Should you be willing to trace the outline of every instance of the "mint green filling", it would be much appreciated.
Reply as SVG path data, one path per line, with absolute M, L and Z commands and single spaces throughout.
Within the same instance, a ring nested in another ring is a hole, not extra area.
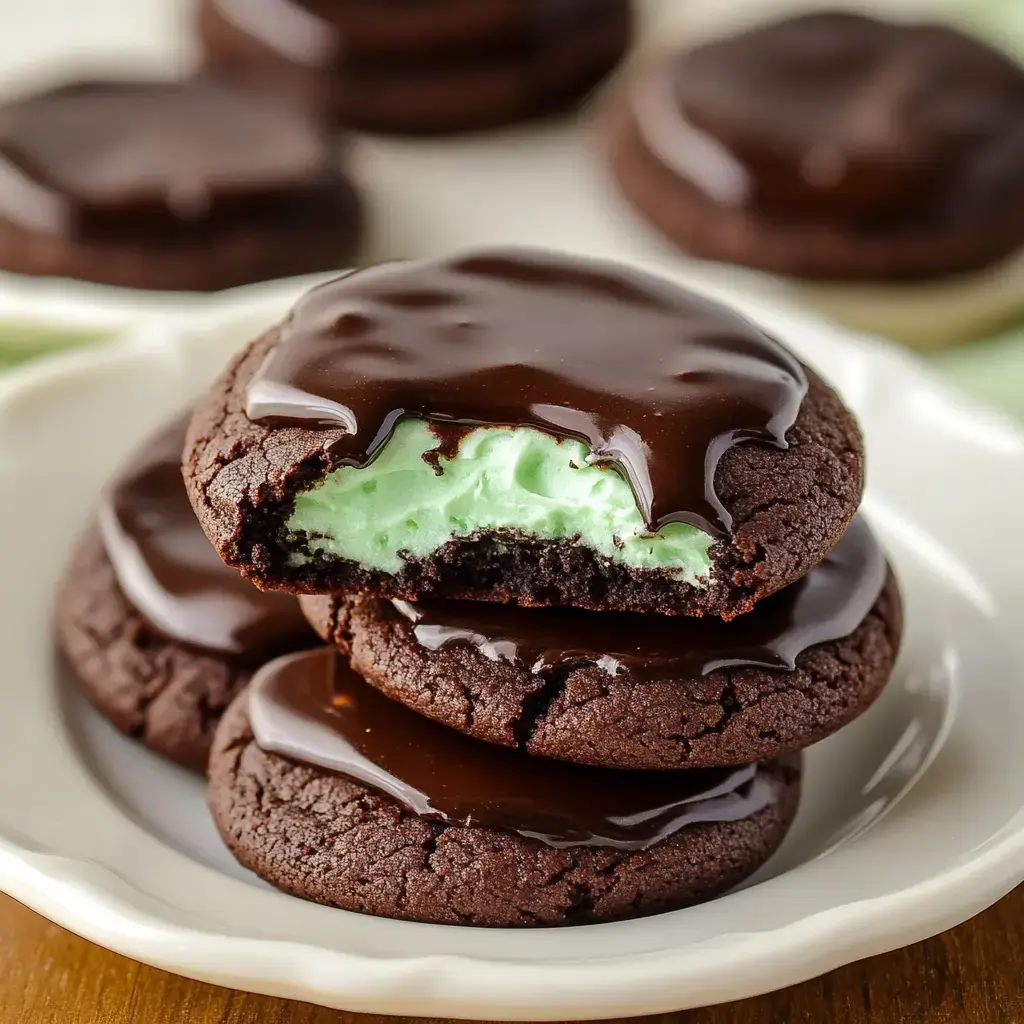
M 583 443 L 556 439 L 535 429 L 486 427 L 473 430 L 463 439 L 455 459 L 439 459 L 440 475 L 421 456 L 437 447 L 437 439 L 424 421 L 408 420 L 401 422 L 379 455 L 366 467 L 337 469 L 313 488 L 298 495 L 286 528 L 293 534 L 303 533 L 313 550 L 391 574 L 401 569 L 404 558 L 420 559 L 431 554 L 456 537 L 503 530 L 545 540 L 569 538 L 602 555 L 630 567 L 666 570 L 674 577 L 698 587 L 706 586 L 711 566 L 708 550 L 714 538 L 689 524 L 669 524 L 652 536 L 646 529 L 627 481 L 614 469 L 587 464 L 588 449 Z

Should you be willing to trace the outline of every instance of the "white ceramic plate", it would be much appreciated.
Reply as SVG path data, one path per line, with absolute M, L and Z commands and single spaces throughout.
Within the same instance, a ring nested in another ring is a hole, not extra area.
M 1024 753 L 1018 734 L 1024 715 L 1024 603 L 1013 546 L 1024 501 L 1024 440 L 1002 420 L 976 408 L 923 374 L 908 357 L 786 309 L 745 305 L 837 383 L 862 419 L 871 456 L 868 509 L 892 555 L 907 597 L 907 635 L 898 670 L 886 694 L 861 720 L 809 752 L 802 809 L 787 843 L 751 886 L 704 906 L 635 922 L 530 932 L 477 930 L 380 920 L 324 908 L 275 892 L 236 865 L 220 844 L 206 813 L 202 783 L 150 756 L 94 715 L 65 679 L 51 641 L 51 607 L 56 576 L 106 477 L 142 435 L 197 394 L 235 347 L 282 311 L 299 286 L 287 283 L 217 299 L 193 314 L 142 321 L 130 338 L 18 371 L 0 383 L 0 556 L 5 578 L 0 612 L 0 887 L 61 924 L 132 957 L 193 977 L 360 1011 L 498 1019 L 567 1019 L 647 1013 L 736 998 L 795 982 L 849 961 L 927 936 L 980 911 L 1024 876 Z
M 0 274 L 0 318 L 33 315 L 55 324 L 110 325 L 130 337 L 101 348 L 78 351 L 0 378 L 0 650 L 0 887 L 60 923 L 115 950 L 189 976 L 361 1011 L 498 1019 L 566 1019 L 656 1012 L 755 994 L 942 930 L 986 906 L 1024 876 L 1024 755 L 1017 735 L 1024 716 L 1024 600 L 1012 554 L 1024 496 L 1024 442 L 1012 428 L 927 379 L 910 359 L 783 309 L 746 304 L 835 381 L 863 419 L 871 455 L 868 508 L 892 553 L 908 599 L 908 633 L 898 672 L 886 695 L 863 719 L 809 753 L 803 807 L 789 840 L 752 886 L 706 906 L 637 922 L 528 933 L 464 930 L 371 919 L 323 908 L 276 893 L 237 866 L 222 848 L 205 811 L 201 782 L 158 761 L 107 726 L 69 687 L 53 649 L 50 620 L 54 580 L 106 477 L 147 430 L 196 395 L 235 346 L 280 313 L 301 287 L 293 282 L 206 299 L 137 295 L 64 282 L 26 282 Z M 680 265 L 612 198 L 584 131 L 557 124 L 437 143 L 361 139 L 353 152 L 358 176 L 372 190 L 369 256 L 422 255 L 485 242 L 543 244 L 644 261 L 664 271 Z M 88 61 L 127 48 L 148 66 L 172 67 L 187 59 L 170 0 L 95 0 L 74 14 L 62 0 L 35 0 L 11 16 L 0 39 L 0 85 L 42 75 L 44 55 Z M 662 41 L 681 2 L 648 0 L 647 38 Z M 752 294 L 753 279 L 724 271 L 709 287 Z

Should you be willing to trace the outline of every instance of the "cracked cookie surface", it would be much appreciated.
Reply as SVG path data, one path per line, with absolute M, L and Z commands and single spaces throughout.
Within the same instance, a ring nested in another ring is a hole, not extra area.
M 872 610 L 856 630 L 843 639 L 817 645 L 800 654 L 793 671 L 756 667 L 720 669 L 698 677 L 639 679 L 622 666 L 613 675 L 594 663 L 547 675 L 501 660 L 491 660 L 470 644 L 454 643 L 430 649 L 417 642 L 411 621 L 387 612 L 382 599 L 361 595 L 349 599 L 320 596 L 302 598 L 303 609 L 318 634 L 350 654 L 355 671 L 388 696 L 441 723 L 482 740 L 526 749 L 529 753 L 586 764 L 629 769 L 664 769 L 746 764 L 814 744 L 857 717 L 875 700 L 889 679 L 899 647 L 902 618 L 898 588 L 891 573 Z
M 653 914 L 707 899 L 732 887 L 762 864 L 779 845 L 795 815 L 799 792 L 799 770 L 790 763 L 771 766 L 781 788 L 777 802 L 743 820 L 692 825 L 647 849 L 629 852 L 579 847 L 557 849 L 513 833 L 475 827 L 447 826 L 415 817 L 400 804 L 342 776 L 263 752 L 252 739 L 244 693 L 233 702 L 218 728 L 210 761 L 210 806 L 222 837 L 240 862 L 277 887 L 310 900 L 362 913 L 436 923 L 514 927 L 580 923 Z
M 232 361 L 201 403 L 189 427 L 184 462 L 186 485 L 199 521 L 224 560 L 262 587 L 302 593 L 370 591 L 413 600 L 430 596 L 653 613 L 733 616 L 749 611 L 758 600 L 793 582 L 822 560 L 840 538 L 860 502 L 863 483 L 863 445 L 856 422 L 832 389 L 809 371 L 809 390 L 783 450 L 756 443 L 736 444 L 721 458 L 715 480 L 716 492 L 734 521 L 730 538 L 711 547 L 712 574 L 703 590 L 681 582 L 664 571 L 637 569 L 615 563 L 569 540 L 547 541 L 503 534 L 457 538 L 427 557 L 409 561 L 395 574 L 371 570 L 352 561 L 316 556 L 298 566 L 288 561 L 294 547 L 285 528 L 297 492 L 310 488 L 336 467 L 327 448 L 344 433 L 338 429 L 269 428 L 250 421 L 245 414 L 246 386 L 279 341 L 276 328 L 258 339 Z

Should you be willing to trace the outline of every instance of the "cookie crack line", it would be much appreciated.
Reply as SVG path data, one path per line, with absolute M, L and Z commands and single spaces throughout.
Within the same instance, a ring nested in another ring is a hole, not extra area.
M 584 665 L 578 664 L 565 666 L 541 676 L 542 686 L 524 699 L 518 718 L 512 724 L 512 734 L 516 746 L 523 749 L 527 748 L 537 729 L 555 702 L 564 692 L 572 673 Z
M 555 647 L 548 635 L 522 634 L 516 616 L 532 617 L 540 613 L 513 611 L 511 621 L 483 605 L 478 620 L 467 605 L 421 603 L 418 621 L 430 630 L 425 646 L 400 610 L 396 617 L 385 598 L 328 596 L 302 600 L 326 641 L 335 639 L 324 627 L 332 603 L 345 605 L 352 627 L 351 664 L 375 689 L 436 721 L 471 736 L 560 761 L 633 770 L 711 767 L 768 759 L 778 753 L 774 746 L 757 742 L 757 726 L 775 726 L 788 750 L 810 745 L 847 724 L 879 695 L 890 673 L 899 645 L 899 594 L 891 571 L 873 605 L 849 632 L 796 651 L 792 669 L 755 664 L 726 665 L 705 673 L 690 665 L 673 673 L 648 676 L 629 667 L 612 669 L 599 651 L 632 649 L 636 642 L 609 634 L 601 618 L 576 612 L 598 624 L 598 637 L 566 643 L 566 633 L 556 625 Z M 492 661 L 486 642 L 515 636 L 517 648 Z M 467 725 L 465 679 L 472 679 L 474 726 Z M 705 624 L 664 618 L 673 635 L 682 627 L 703 630 Z M 697 737 L 697 745 L 691 751 L 682 740 Z

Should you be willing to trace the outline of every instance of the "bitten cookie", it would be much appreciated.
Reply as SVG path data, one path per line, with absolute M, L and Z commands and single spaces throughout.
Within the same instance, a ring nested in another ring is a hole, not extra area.
M 32 275 L 75 277 L 108 284 L 149 289 L 210 291 L 294 274 L 343 268 L 350 263 L 361 228 L 360 203 L 338 160 L 337 144 L 328 131 L 300 108 L 283 100 L 200 79 L 187 81 L 91 81 L 66 85 L 0 105 L 0 268 Z
M 316 632 L 350 655 L 356 671 L 386 695 L 435 720 L 476 738 L 574 762 L 625 769 L 668 769 L 747 764 L 811 745 L 855 719 L 880 693 L 892 672 L 901 634 L 901 610 L 897 586 L 865 521 L 856 518 L 833 552 L 804 578 L 733 621 L 527 608 L 477 602 L 395 602 L 366 595 L 349 597 L 311 596 L 300 600 Z
M 250 691 L 236 699 L 219 726 L 210 760 L 210 806 L 222 837 L 240 862 L 273 884 L 295 895 L 348 910 L 435 923 L 498 926 L 534 926 L 581 923 L 650 914 L 705 900 L 732 887 L 762 864 L 779 845 L 796 813 L 799 767 L 790 761 L 705 772 L 624 773 L 533 758 L 456 734 L 390 701 L 365 684 L 329 648 L 272 662 L 255 675 Z
M 855 422 L 833 391 L 774 339 L 733 311 L 664 281 L 620 266 L 528 250 L 482 252 L 435 262 L 385 264 L 338 279 L 310 292 L 285 320 L 236 357 L 202 402 L 189 429 L 184 473 L 198 519 L 223 558 L 261 586 L 305 593 L 369 591 L 413 600 L 431 596 L 636 612 L 735 615 L 806 573 L 832 549 L 861 501 L 863 445 Z
M 294 599 L 282 594 L 263 594 L 220 561 L 197 524 L 182 486 L 179 463 L 185 425 L 181 422 L 150 441 L 106 492 L 96 525 L 90 526 L 76 547 L 57 593 L 57 627 L 61 645 L 91 701 L 121 730 L 140 739 L 148 747 L 196 771 L 204 771 L 216 721 L 261 662 L 282 653 L 317 644 Z
M 696 255 L 808 279 L 889 281 L 935 277 L 985 267 L 1024 245 L 1024 197 L 1018 184 L 1024 171 L 1024 70 L 1007 56 L 946 26 L 886 23 L 856 14 L 834 12 L 804 15 L 763 26 L 655 61 L 628 81 L 610 103 L 606 118 L 611 167 L 625 195 L 644 217 L 679 246 Z
M 501 124 L 558 110 L 581 98 L 617 64 L 631 41 L 632 24 L 630 0 L 465 0 L 381 6 L 353 0 L 325 4 L 316 0 L 279 0 L 267 5 L 231 0 L 199 0 L 197 28 L 207 67 L 219 75 L 277 89 L 303 100 L 335 121 L 367 130 L 416 134 L 457 131 Z

